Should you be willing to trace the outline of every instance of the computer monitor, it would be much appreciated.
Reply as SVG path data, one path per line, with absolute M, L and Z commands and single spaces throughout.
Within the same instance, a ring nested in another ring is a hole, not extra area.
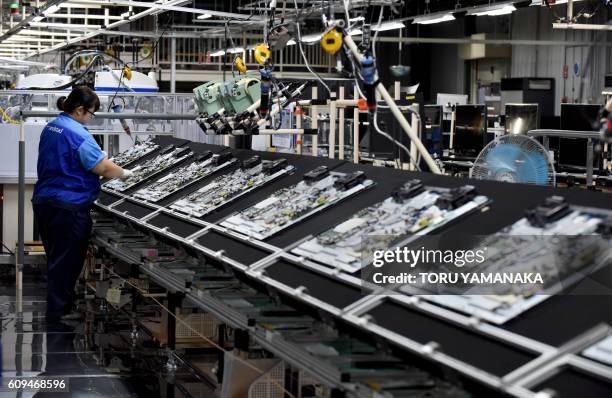
M 539 120 L 538 103 L 534 104 L 506 104 L 505 109 L 505 134 L 510 135 L 525 135 L 528 131 L 538 129 L 539 127 Z
M 453 149 L 456 155 L 476 157 L 484 147 L 486 138 L 487 126 L 487 110 L 486 105 L 456 105 L 454 141 Z
M 598 131 L 597 122 L 597 118 L 602 105 L 592 104 L 561 104 L 561 130 L 586 131 Z
M 561 104 L 560 128 L 563 130 L 582 131 L 597 131 L 597 120 L 601 105 L 593 104 Z M 575 139 L 561 138 L 559 140 L 558 161 L 559 165 L 586 168 L 586 163 L 587 139 Z M 596 169 L 601 161 L 601 156 L 595 155 L 593 161 L 593 167 Z
M 459 105 L 463 105 L 467 104 L 468 99 L 468 95 L 460 94 L 455 94 L 437 93 L 436 104 L 443 106 L 443 120 L 450 120 L 450 116 L 452 111 L 452 106 Z
M 442 154 L 442 129 L 443 107 L 440 105 L 424 105 L 424 113 L 425 135 L 422 140 L 428 150 L 432 154 L 437 153 L 438 155 Z

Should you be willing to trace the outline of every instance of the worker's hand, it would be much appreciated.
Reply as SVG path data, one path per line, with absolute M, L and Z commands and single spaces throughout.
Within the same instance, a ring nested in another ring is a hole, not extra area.
M 134 172 L 130 170 L 126 169 L 122 169 L 123 173 L 122 174 L 119 178 L 122 180 L 125 180 L 133 176 L 134 174 Z

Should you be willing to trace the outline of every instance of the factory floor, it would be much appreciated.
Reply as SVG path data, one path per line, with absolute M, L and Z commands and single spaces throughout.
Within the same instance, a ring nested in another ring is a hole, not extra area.
M 84 320 L 55 324 L 46 323 L 44 315 L 46 304 L 46 283 L 43 276 L 29 278 L 26 274 L 21 295 L 16 292 L 14 278 L 6 277 L 0 279 L 0 304 L 2 364 L 1 374 L 4 382 L 0 390 L 0 398 L 17 397 L 21 398 L 36 397 L 113 397 L 117 398 L 132 397 L 213 397 L 212 391 L 179 361 L 177 370 L 169 373 L 166 369 L 167 358 L 159 348 L 142 340 L 135 344 L 130 334 L 131 328 L 127 318 L 122 319 L 114 314 L 112 319 L 96 310 L 99 303 L 80 301 L 80 307 L 86 315 Z M 66 379 L 68 392 L 43 392 L 35 390 L 21 391 L 2 389 L 13 377 L 36 377 L 43 378 Z

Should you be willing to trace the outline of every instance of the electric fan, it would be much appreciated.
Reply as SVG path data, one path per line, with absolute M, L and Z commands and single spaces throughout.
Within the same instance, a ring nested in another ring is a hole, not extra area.
M 470 177 L 477 179 L 483 179 L 517 183 L 521 183 L 541 185 L 555 185 L 555 173 L 553 165 L 546 150 L 538 141 L 523 135 L 504 135 L 491 142 L 480 152 L 470 172 Z

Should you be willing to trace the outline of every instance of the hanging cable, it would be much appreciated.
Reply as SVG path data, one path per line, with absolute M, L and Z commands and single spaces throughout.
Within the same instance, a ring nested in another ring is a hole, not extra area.
M 21 125 L 23 122 L 12 119 L 10 115 L 1 107 L 0 108 L 0 113 L 2 114 L 3 118 L 3 120 L 7 120 L 10 124 L 17 125 Z
M 331 97 L 331 91 L 329 87 L 323 80 L 320 75 L 313 70 L 310 66 L 305 53 L 303 49 L 301 32 L 299 19 L 296 20 L 297 36 L 297 41 L 298 46 L 306 67 L 309 72 L 314 75 L 327 91 L 329 96 Z M 296 10 L 299 10 L 297 0 L 293 0 L 294 4 Z
M 397 140 L 387 133 L 381 130 L 378 125 L 377 121 L 377 117 L 378 113 L 376 111 L 373 118 L 373 124 L 375 128 L 376 132 L 383 136 L 405 151 L 410 161 L 418 171 L 422 171 L 419 166 L 414 160 L 411 155 L 410 150 L 403 144 Z

